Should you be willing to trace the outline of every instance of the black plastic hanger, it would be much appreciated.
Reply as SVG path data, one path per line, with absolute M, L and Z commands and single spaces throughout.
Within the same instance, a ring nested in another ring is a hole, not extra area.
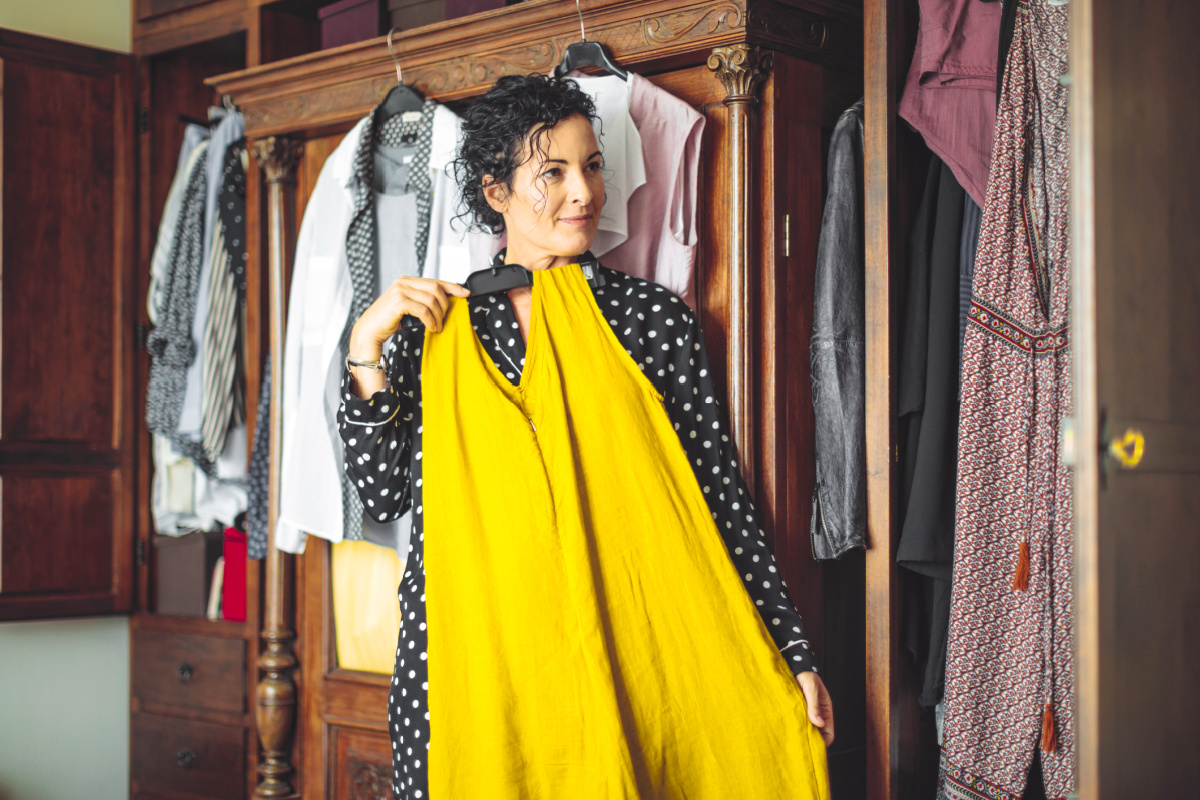
M 519 264 L 505 264 L 506 249 L 502 249 L 494 258 L 491 266 L 471 273 L 462 285 L 469 289 L 473 298 L 533 285 L 533 272 Z M 587 251 L 579 257 L 578 262 L 589 285 L 595 288 L 603 286 L 607 283 L 599 270 L 599 262 L 591 252 Z M 412 328 L 423 324 L 419 318 L 410 315 L 404 317 L 401 324 L 403 328 Z
M 393 48 L 392 38 L 397 28 L 393 27 L 389 32 L 387 42 L 389 52 L 392 56 L 396 68 L 397 80 L 397 86 L 391 89 L 376 111 L 376 124 L 380 125 L 399 114 L 423 110 L 425 100 L 419 92 L 403 83 L 401 67 Z
M 579 16 L 581 32 L 581 41 L 569 45 L 566 49 L 562 62 L 554 68 L 552 75 L 558 79 L 576 69 L 587 66 L 599 67 L 623 80 L 628 80 L 628 74 L 611 57 L 604 46 L 598 42 L 591 42 L 587 40 L 579 0 L 575 0 Z

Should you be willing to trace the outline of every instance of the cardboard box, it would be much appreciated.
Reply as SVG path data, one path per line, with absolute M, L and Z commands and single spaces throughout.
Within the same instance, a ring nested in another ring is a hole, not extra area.
M 224 538 L 222 530 L 192 532 L 180 537 L 155 535 L 152 541 L 152 584 L 154 588 L 154 612 L 163 615 L 194 617 L 205 617 L 213 569 L 217 559 L 222 553 Z
M 386 16 L 383 0 L 342 0 L 336 3 L 322 7 L 318 11 L 321 28 L 321 47 L 325 49 L 370 39 L 385 33 L 384 22 Z

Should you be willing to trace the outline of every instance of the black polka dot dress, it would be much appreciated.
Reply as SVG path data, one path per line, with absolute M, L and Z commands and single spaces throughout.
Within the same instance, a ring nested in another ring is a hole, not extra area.
M 601 266 L 606 285 L 593 289 L 595 298 L 621 344 L 658 389 L 730 555 L 771 636 L 795 674 L 817 668 L 801 620 L 785 586 L 737 466 L 727 425 L 719 408 L 697 317 L 677 296 L 660 286 Z M 426 698 L 428 690 L 423 556 L 421 356 L 425 327 L 402 329 L 388 344 L 390 385 L 368 400 L 359 400 L 349 389 L 349 374 L 343 376 L 343 402 L 338 414 L 339 430 L 346 446 L 346 472 L 358 490 L 366 512 L 382 523 L 413 509 L 412 543 L 399 592 L 402 622 L 389 701 L 389 726 L 394 758 L 393 784 L 396 798 L 427 798 L 426 764 L 430 745 L 436 746 L 436 731 L 431 732 Z M 518 385 L 525 359 L 525 343 L 507 295 L 497 294 L 469 299 L 472 326 L 499 371 Z

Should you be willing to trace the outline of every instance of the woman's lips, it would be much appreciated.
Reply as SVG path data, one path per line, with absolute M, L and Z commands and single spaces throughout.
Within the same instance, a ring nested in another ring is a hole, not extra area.
M 560 222 L 577 227 L 585 227 L 591 222 L 593 215 L 590 214 L 573 217 L 568 217 L 560 218 Z

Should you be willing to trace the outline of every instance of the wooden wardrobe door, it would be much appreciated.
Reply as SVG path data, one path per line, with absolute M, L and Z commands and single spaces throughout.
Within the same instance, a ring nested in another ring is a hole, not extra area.
M 1074 0 L 1070 3 L 1072 316 L 1071 342 L 1076 367 L 1075 571 L 1078 797 L 1085 800 L 1195 797 L 1197 790 L 1189 765 L 1200 747 L 1197 612 L 1200 607 L 1200 320 L 1200 157 L 1194 143 L 1200 120 L 1200 63 L 1194 38 L 1200 26 L 1200 7 L 1192 3 L 1138 5 L 1112 0 Z
M 0 226 L 3 232 L 0 274 L 0 620 L 127 611 L 131 607 L 134 438 L 136 416 L 133 367 L 134 340 L 132 223 L 134 122 L 132 57 L 7 31 L 0 31 Z

